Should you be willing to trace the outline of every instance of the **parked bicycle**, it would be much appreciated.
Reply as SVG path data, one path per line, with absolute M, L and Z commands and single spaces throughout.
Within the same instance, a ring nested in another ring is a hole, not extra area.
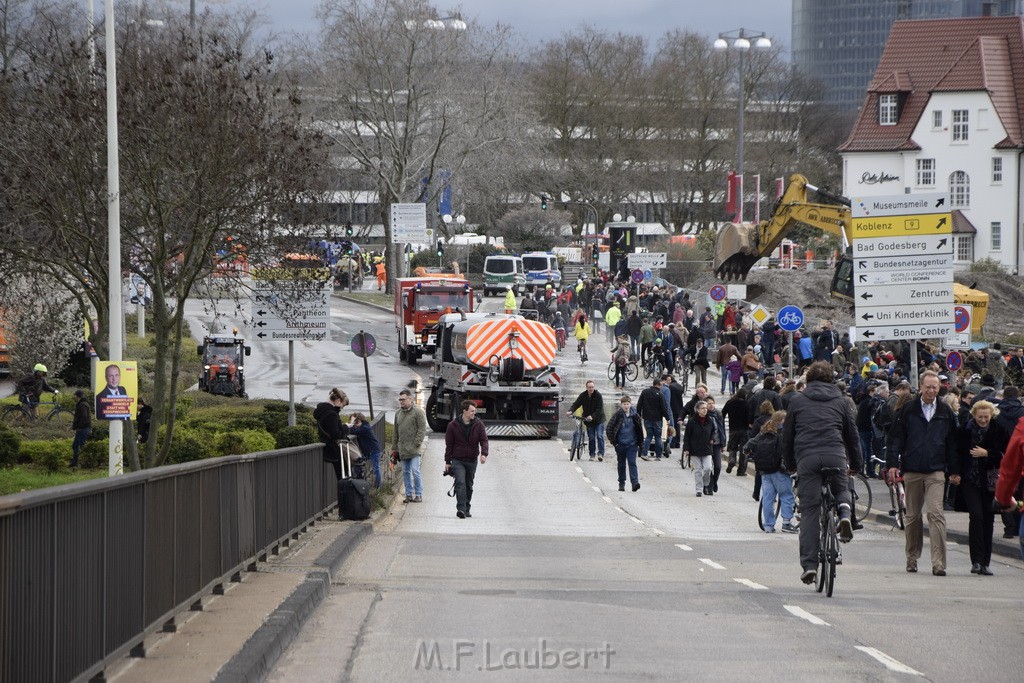
M 886 482 L 890 498 L 890 505 L 889 516 L 894 518 L 896 527 L 901 530 L 905 530 L 906 524 L 906 497 L 904 483 L 904 479 L 901 471 L 897 469 L 895 479 L 893 483 L 889 482 L 886 476 L 886 464 L 884 460 L 872 455 L 871 464 L 878 464 L 880 468 L 880 475 Z
M 19 403 L 6 406 L 0 415 L 0 419 L 7 426 L 22 426 L 45 420 L 45 421 L 57 423 L 69 430 L 73 420 L 73 412 L 62 408 L 57 401 L 55 395 L 53 401 L 43 402 Z M 42 412 L 48 405 L 50 410 Z

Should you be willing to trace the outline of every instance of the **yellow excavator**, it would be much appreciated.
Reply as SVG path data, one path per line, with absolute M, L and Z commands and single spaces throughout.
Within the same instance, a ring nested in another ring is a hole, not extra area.
M 802 224 L 844 237 L 847 245 L 851 243 L 852 231 L 850 199 L 811 185 L 803 175 L 795 174 L 790 177 L 789 186 L 776 204 L 770 217 L 758 223 L 727 223 L 719 230 L 714 253 L 714 273 L 723 280 L 743 280 L 757 261 L 770 255 L 794 227 Z M 973 305 L 972 329 L 973 335 L 979 335 L 987 317 L 989 298 L 987 293 L 954 282 L 954 303 Z M 833 297 L 852 303 L 854 294 L 852 257 L 847 253 L 841 257 L 833 275 L 830 292 Z M 817 203 L 808 201 L 808 192 L 814 192 L 820 197 L 833 203 Z

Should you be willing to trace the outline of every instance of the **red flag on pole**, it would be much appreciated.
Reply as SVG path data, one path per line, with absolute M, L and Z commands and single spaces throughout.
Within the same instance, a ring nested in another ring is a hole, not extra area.
M 735 182 L 736 174 L 733 172 L 729 172 L 727 176 L 727 181 L 726 204 L 725 208 L 726 214 L 734 214 L 736 209 L 735 204 Z

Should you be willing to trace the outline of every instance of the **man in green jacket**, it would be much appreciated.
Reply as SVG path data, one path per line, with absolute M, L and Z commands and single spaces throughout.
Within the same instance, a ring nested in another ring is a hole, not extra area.
M 401 458 L 405 488 L 405 502 L 422 502 L 422 485 L 421 466 L 422 446 L 426 438 L 427 424 L 425 412 L 414 404 L 411 391 L 404 389 L 399 392 L 399 409 L 396 413 L 392 444 L 392 462 Z

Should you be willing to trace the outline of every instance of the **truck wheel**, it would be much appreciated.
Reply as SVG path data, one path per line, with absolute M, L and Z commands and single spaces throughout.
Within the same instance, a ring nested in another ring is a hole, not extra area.
M 401 362 L 407 362 L 407 356 L 405 347 L 399 343 L 399 357 Z
M 441 433 L 445 432 L 450 421 L 437 416 L 437 397 L 436 392 L 432 392 L 427 401 L 425 407 L 425 411 L 428 424 L 432 430 L 437 433 Z

